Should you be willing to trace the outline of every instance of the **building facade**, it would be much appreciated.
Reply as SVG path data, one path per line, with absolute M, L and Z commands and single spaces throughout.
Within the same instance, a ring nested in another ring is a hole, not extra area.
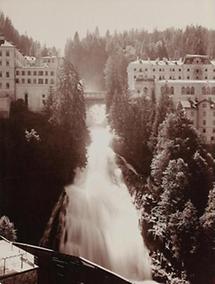
M 159 60 L 152 61 L 150 60 L 139 60 L 130 63 L 127 70 L 128 74 L 128 83 L 130 94 L 134 96 L 151 96 L 153 91 L 158 101 L 162 93 L 170 95 L 175 103 L 176 104 L 181 102 L 186 111 L 187 115 L 191 120 L 193 124 L 201 133 L 206 143 L 210 144 L 215 142 L 215 62 L 209 60 L 208 56 L 198 55 L 188 55 L 182 60 L 177 61 Z
M 23 99 L 30 110 L 35 111 L 41 111 L 43 108 L 50 90 L 56 87 L 57 75 L 57 69 L 60 63 L 61 59 L 55 56 L 49 56 L 36 59 L 33 57 L 25 57 L 19 52 L 15 46 L 2 39 L 0 47 L 0 116 L 8 117 L 11 101 Z

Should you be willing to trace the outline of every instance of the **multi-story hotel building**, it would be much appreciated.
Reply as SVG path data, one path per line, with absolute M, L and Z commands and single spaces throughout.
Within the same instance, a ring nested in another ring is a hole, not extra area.
M 137 60 L 130 63 L 127 70 L 128 74 L 128 84 L 131 95 L 139 96 L 141 95 L 150 96 L 153 91 L 158 101 L 161 94 L 164 93 L 170 95 L 175 103 L 181 102 L 185 109 L 188 116 L 191 120 L 193 124 L 201 133 L 204 138 L 206 143 L 215 143 L 215 62 L 211 61 L 208 56 L 200 55 L 188 55 L 182 60 L 177 61 L 161 60 Z
M 8 117 L 11 101 L 23 99 L 30 110 L 35 111 L 41 111 L 43 108 L 46 100 L 51 88 L 56 88 L 57 70 L 61 59 L 55 56 L 49 56 L 40 58 L 28 57 L 23 56 L 17 49 L 15 46 L 1 38 L 0 51 L 0 116 Z

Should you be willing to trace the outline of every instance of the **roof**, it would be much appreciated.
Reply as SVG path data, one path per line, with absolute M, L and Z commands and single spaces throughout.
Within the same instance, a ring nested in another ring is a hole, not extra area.
M 19 273 L 26 271 L 33 270 L 31 269 L 36 269 L 37 267 L 34 263 L 34 256 L 31 254 L 26 252 L 25 250 L 21 249 L 14 245 L 10 242 L 4 239 L 0 239 L 0 278 L 10 275 L 10 274 Z
M 174 84 L 174 83 L 178 84 L 176 83 L 185 84 L 187 83 L 192 84 L 215 84 L 215 80 L 159 80 L 155 83 L 159 84 L 159 83 L 163 84 L 168 83 Z
M 161 66 L 165 66 L 169 65 L 174 66 L 181 65 L 184 63 L 180 60 L 175 60 L 173 61 L 165 59 L 167 60 L 149 60 L 151 59 L 147 60 L 137 59 L 137 60 L 130 63 L 129 65 L 133 66 L 140 65 L 146 65 Z
M 189 101 L 187 100 L 181 100 L 180 102 L 183 108 L 191 108 L 191 105 Z
M 5 40 L 3 44 L 0 45 L 0 47 L 14 47 L 14 45 L 13 45 L 9 42 Z

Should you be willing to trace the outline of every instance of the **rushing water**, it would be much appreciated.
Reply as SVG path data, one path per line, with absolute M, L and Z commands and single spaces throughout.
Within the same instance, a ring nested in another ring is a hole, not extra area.
M 95 106 L 91 110 L 94 124 L 90 127 L 91 143 L 88 149 L 88 163 L 86 168 L 82 171 L 77 172 L 74 184 L 67 187 L 66 190 L 69 200 L 64 221 L 65 225 L 61 240 L 60 251 L 65 253 L 83 257 L 109 269 L 129 279 L 140 281 L 151 278 L 151 273 L 149 256 L 140 233 L 138 222 L 138 215 L 128 191 L 121 176 L 121 172 L 115 161 L 115 155 L 110 146 L 112 138 L 112 134 L 109 128 L 102 123 L 105 117 L 105 111 L 104 106 Z

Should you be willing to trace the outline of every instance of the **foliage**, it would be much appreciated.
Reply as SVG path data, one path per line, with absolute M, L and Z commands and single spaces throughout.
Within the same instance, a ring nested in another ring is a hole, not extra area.
M 86 159 L 86 144 L 88 136 L 88 133 L 85 120 L 86 118 L 85 103 L 83 93 L 83 89 L 79 79 L 79 76 L 73 66 L 69 61 L 65 60 L 62 65 L 59 69 L 58 76 L 58 84 L 56 92 L 54 95 L 51 114 L 49 120 L 52 124 L 61 128 L 65 132 L 67 136 L 65 140 L 65 147 L 71 147 L 71 155 L 75 165 L 81 167 L 85 165 Z
M 16 231 L 14 227 L 14 225 L 9 219 L 7 216 L 2 216 L 0 219 L 0 236 L 2 236 L 8 240 L 11 241 L 15 241 L 17 237 L 16 235 Z
M 130 100 L 126 94 L 115 93 L 113 102 L 112 106 L 110 110 L 110 118 L 112 127 L 115 131 L 118 138 L 118 143 L 116 143 L 116 151 L 121 155 L 140 173 L 142 173 L 146 178 L 149 174 L 151 159 L 152 154 L 148 146 L 148 142 L 151 131 L 152 125 L 151 121 L 152 121 L 151 117 L 153 113 L 154 104 L 152 100 L 142 97 Z

